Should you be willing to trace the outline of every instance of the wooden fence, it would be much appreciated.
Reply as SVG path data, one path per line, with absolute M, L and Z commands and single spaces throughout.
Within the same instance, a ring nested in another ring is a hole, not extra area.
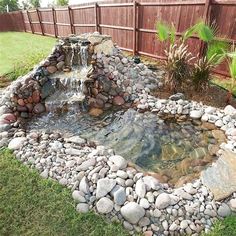
M 144 0 L 135 1 L 129 0 L 119 2 L 121 3 L 98 3 L 57 8 L 41 8 L 22 12 L 25 30 L 27 32 L 57 37 L 60 36 L 66 36 L 70 34 L 81 34 L 81 33 L 98 31 L 102 34 L 107 34 L 111 35 L 114 41 L 123 49 L 131 52 L 134 54 L 139 54 L 161 59 L 165 59 L 164 50 L 165 45 L 156 39 L 156 33 L 155 24 L 157 20 L 162 20 L 171 23 L 173 22 L 177 30 L 176 35 L 178 37 L 182 36 L 183 31 L 201 19 L 208 23 L 216 22 L 219 28 L 219 33 L 222 37 L 226 37 L 229 43 L 233 43 L 236 39 L 236 1 L 220 0 L 173 0 L 160 0 L 156 2 L 158 0 L 149 0 L 149 3 Z M 188 40 L 189 48 L 195 55 L 202 52 L 203 45 L 197 36 L 193 36 Z M 228 74 L 225 63 L 216 70 L 217 73 L 227 76 Z
M 24 22 L 23 13 L 20 11 L 14 11 L 16 12 L 6 13 L 0 14 L 0 32 L 9 31 L 25 31 L 25 26 Z

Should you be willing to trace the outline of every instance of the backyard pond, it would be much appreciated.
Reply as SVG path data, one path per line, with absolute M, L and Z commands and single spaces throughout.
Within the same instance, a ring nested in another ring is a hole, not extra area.
M 120 155 L 130 161 L 130 165 L 133 165 L 154 176 L 163 182 L 167 182 L 172 185 L 179 185 L 184 180 L 190 180 L 198 177 L 200 172 L 209 164 L 213 161 L 218 150 L 219 144 L 223 141 L 223 137 L 218 135 L 219 130 L 213 125 L 209 123 L 189 119 L 185 116 L 176 117 L 169 115 L 161 116 L 150 112 L 140 113 L 134 109 L 112 109 L 108 110 L 98 117 L 91 116 L 89 113 L 76 110 L 73 105 L 69 110 L 60 112 L 50 112 L 39 117 L 35 117 L 26 125 L 29 130 L 35 129 L 48 132 L 58 132 L 70 135 L 79 135 L 84 138 L 99 145 L 104 145 L 114 150 L 116 154 Z

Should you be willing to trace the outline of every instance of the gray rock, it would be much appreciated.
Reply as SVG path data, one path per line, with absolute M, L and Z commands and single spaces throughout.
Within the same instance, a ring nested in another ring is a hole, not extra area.
M 169 194 L 165 193 L 161 193 L 156 199 L 155 206 L 159 209 L 164 209 L 170 205 L 171 205 L 171 196 L 170 198 Z
M 144 217 L 141 219 L 140 220 L 138 223 L 140 227 L 142 227 L 146 226 L 150 224 L 150 219 L 148 217 Z
M 114 201 L 117 205 L 121 205 L 120 206 L 124 204 L 126 200 L 126 196 L 125 189 L 123 187 L 119 187 L 116 191 L 113 192 Z
M 183 93 L 177 93 L 172 95 L 168 98 L 171 100 L 176 101 L 181 99 L 185 99 L 185 97 Z
M 73 143 L 79 145 L 85 144 L 86 142 L 86 140 L 78 136 L 73 136 L 69 138 L 65 138 L 65 141 L 69 143 Z
M 116 180 L 107 178 L 102 178 L 104 179 L 99 179 L 97 183 L 96 198 L 98 199 L 105 196 L 114 188 L 116 184 Z
M 229 196 L 234 192 L 236 192 L 236 174 L 235 176 L 236 170 L 236 154 L 232 152 L 229 150 L 224 150 L 221 155 L 212 166 L 201 172 L 201 177 L 202 183 L 210 189 L 214 196 L 215 200 L 220 200 L 225 198 Z
M 198 110 L 194 110 L 190 112 L 190 117 L 194 119 L 198 119 L 201 118 L 202 114 L 203 115 L 202 111 Z
M 94 158 L 90 158 L 92 159 L 89 159 L 85 161 L 79 166 L 75 169 L 78 171 L 81 171 L 86 170 L 90 167 L 94 166 L 96 163 L 96 159 Z
M 136 183 L 135 190 L 136 194 L 141 198 L 145 198 L 144 197 L 146 193 L 146 187 L 142 179 L 139 179 Z
M 18 137 L 13 139 L 12 139 L 8 145 L 9 150 L 10 149 L 17 150 L 22 148 L 24 144 L 27 140 L 27 138 L 23 137 Z
M 109 160 L 115 164 L 117 166 L 118 166 L 119 169 L 123 169 L 127 167 L 127 162 L 128 164 L 127 160 L 125 160 L 122 156 L 116 155 L 114 155 L 110 157 Z
M 182 220 L 180 224 L 180 228 L 182 229 L 186 229 L 188 226 L 188 221 L 186 220 Z
M 133 224 L 137 224 L 140 219 L 145 215 L 145 211 L 140 205 L 135 202 L 130 202 L 126 204 L 126 205 L 121 208 L 121 213 L 124 218 L 130 223 Z
M 113 203 L 110 199 L 106 197 L 102 197 L 96 204 L 97 211 L 100 213 L 105 214 L 110 213 L 113 209 L 114 204 Z
M 76 210 L 81 213 L 87 213 L 89 210 L 89 205 L 85 203 L 80 203 L 76 206 Z
M 89 189 L 89 185 L 86 177 L 84 176 L 80 182 L 79 186 L 79 190 L 86 194 L 89 194 L 90 193 Z
M 76 202 L 81 202 L 82 203 L 86 202 L 86 198 L 85 200 L 83 192 L 76 190 L 74 192 L 73 190 L 72 197 Z
M 149 201 L 147 199 L 143 198 L 140 200 L 140 204 L 139 202 L 140 206 L 141 206 L 145 209 L 148 209 L 150 206 Z
M 219 207 L 217 212 L 219 216 L 224 217 L 229 216 L 231 214 L 231 210 L 229 206 L 225 203 L 222 203 L 220 207 Z

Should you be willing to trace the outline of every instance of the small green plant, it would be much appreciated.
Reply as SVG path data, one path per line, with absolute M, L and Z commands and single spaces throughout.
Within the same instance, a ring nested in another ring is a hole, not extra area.
M 197 59 L 196 63 L 194 63 L 192 73 L 192 79 L 194 86 L 197 91 L 201 90 L 205 90 L 208 86 L 211 79 L 212 71 L 215 67 L 221 63 L 225 56 L 225 52 L 227 49 L 227 43 L 220 41 L 212 40 L 212 41 L 208 43 L 206 52 L 204 56 Z
M 161 22 L 157 22 L 156 26 L 157 32 L 157 38 L 162 42 L 166 41 L 165 42 L 169 44 L 168 50 L 164 50 L 166 57 L 167 55 L 167 59 L 165 63 L 166 75 L 165 81 L 166 85 L 168 85 L 170 89 L 175 91 L 178 87 L 182 86 L 182 85 L 188 78 L 190 74 L 190 69 L 189 65 L 191 60 L 193 59 L 192 54 L 188 52 L 188 47 L 189 46 L 185 45 L 185 40 L 181 39 L 180 40 L 176 40 L 176 35 L 175 37 L 176 30 L 173 24 L 171 25 Z
M 30 55 L 23 61 L 17 61 L 14 63 L 14 67 L 13 71 L 7 74 L 6 75 L 7 78 L 12 81 L 17 79 L 18 77 L 26 74 L 33 69 L 34 66 L 39 63 L 42 59 L 46 57 L 46 53 L 41 53 L 43 52 L 31 55 Z

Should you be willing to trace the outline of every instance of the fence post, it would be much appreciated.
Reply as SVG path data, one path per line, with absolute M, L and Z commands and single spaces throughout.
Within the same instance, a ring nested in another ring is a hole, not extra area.
M 136 34 L 137 30 L 136 29 L 137 11 L 136 12 L 137 8 L 136 10 L 137 6 L 137 2 L 135 0 L 133 3 L 133 55 L 136 55 L 136 51 L 137 41 Z
M 211 0 L 206 0 L 204 8 L 203 18 L 203 22 L 206 24 L 211 22 L 209 22 L 210 18 L 210 12 Z M 201 42 L 199 56 L 199 57 L 204 56 L 205 49 L 206 45 L 202 40 Z
M 34 32 L 32 24 L 30 15 L 27 9 L 26 11 L 28 18 L 31 30 L 31 31 L 34 35 Z
M 96 2 L 94 6 L 95 16 L 95 29 L 98 33 L 99 31 L 100 33 L 99 24 L 98 20 L 99 22 L 98 17 L 98 5 Z
M 57 28 L 56 21 L 56 13 L 54 8 L 52 6 L 52 12 L 53 20 L 54 28 L 54 32 L 56 39 L 58 36 Z
M 68 8 L 69 18 L 70 22 L 71 34 L 74 34 L 73 23 L 72 15 L 71 8 L 69 5 Z
M 43 36 L 44 34 L 44 32 L 42 24 L 41 16 L 39 11 L 37 7 L 36 10 L 39 21 L 42 34 Z
M 21 13 L 22 20 L 23 24 L 24 32 L 26 32 L 26 27 L 24 18 L 23 11 L 20 11 Z

